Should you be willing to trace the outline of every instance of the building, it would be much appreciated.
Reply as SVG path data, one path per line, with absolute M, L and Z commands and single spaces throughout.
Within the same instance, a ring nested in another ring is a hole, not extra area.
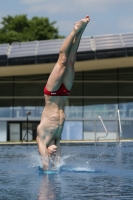
M 91 37 L 82 37 L 80 45 L 77 54 L 77 60 L 75 64 L 75 68 L 76 74 L 74 84 L 70 95 L 67 101 L 65 109 L 66 116 L 66 120 L 62 136 L 62 140 L 90 140 L 95 138 L 95 132 L 97 132 L 97 137 L 106 135 L 98 116 L 101 116 L 107 128 L 109 134 L 107 138 L 110 139 L 116 139 L 119 135 L 122 138 L 133 138 L 133 33 L 127 34 L 106 35 Z M 36 136 L 36 128 L 39 123 L 41 114 L 44 106 L 43 88 L 54 65 L 58 57 L 59 49 L 64 39 L 58 39 L 56 40 L 25 42 L 21 43 L 3 44 L 0 45 L 0 141 L 16 141 L 25 139 L 25 134 L 28 140 L 35 140 Z M 119 110 L 121 120 L 118 120 L 117 110 Z M 27 118 L 28 120 L 28 129 L 29 133 L 27 135 Z M 31 115 L 27 116 L 26 112 L 31 112 Z M 122 127 L 122 135 L 120 129 Z

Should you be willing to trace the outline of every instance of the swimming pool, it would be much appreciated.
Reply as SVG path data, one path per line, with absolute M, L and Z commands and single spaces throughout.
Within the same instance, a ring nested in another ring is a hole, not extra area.
M 119 144 L 113 143 L 100 143 L 95 148 L 94 144 L 88 144 L 82 145 L 78 144 L 70 145 L 61 145 L 61 150 L 62 154 L 61 165 L 57 171 L 45 173 L 41 170 L 41 162 L 38 154 L 36 145 L 14 145 L 0 146 L 0 200 L 63 200 L 74 200 L 72 199 L 80 200 L 84 199 L 95 200 L 110 200 L 114 199 L 116 200 L 123 199 L 121 200 L 133 199 L 133 142 L 128 143 L 123 143 Z

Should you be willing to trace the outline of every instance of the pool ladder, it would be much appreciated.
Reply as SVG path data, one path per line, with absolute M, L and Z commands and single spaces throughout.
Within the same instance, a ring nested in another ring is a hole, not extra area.
M 102 119 L 99 115 L 98 117 L 100 120 L 106 133 L 106 135 L 101 137 L 99 136 L 100 137 L 96 137 L 97 132 L 96 129 L 96 123 L 97 119 L 96 117 L 95 124 L 95 147 L 96 145 L 96 144 L 99 140 L 101 138 L 106 138 L 108 136 L 108 132 Z M 122 137 L 122 131 L 121 122 L 119 108 L 117 111 L 117 115 L 118 119 L 117 117 L 119 130 L 118 132 L 118 129 L 116 133 L 117 135 L 117 141 L 120 142 L 120 138 Z
M 100 120 L 106 133 L 106 135 L 104 136 L 99 137 L 101 136 L 97 137 L 96 136 L 97 133 L 96 128 L 96 124 L 97 118 L 95 121 L 95 147 L 96 145 L 96 144 L 99 140 L 101 138 L 106 138 L 108 136 L 108 132 L 102 119 L 99 115 L 98 117 Z
M 117 139 L 119 143 L 120 141 L 121 136 L 122 138 L 122 131 L 121 122 L 119 108 L 117 111 L 117 115 L 118 119 L 117 117 L 118 122 L 118 126 L 116 126 L 120 128 L 118 129 L 117 130 Z

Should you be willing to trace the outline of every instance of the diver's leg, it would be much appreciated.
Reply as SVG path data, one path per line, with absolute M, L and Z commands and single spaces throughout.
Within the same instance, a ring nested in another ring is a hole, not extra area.
M 83 27 L 87 22 L 87 18 L 84 18 L 75 24 L 74 28 L 70 34 L 65 40 L 62 46 L 61 47 L 59 54 L 59 57 L 57 62 L 53 70 L 50 75 L 46 85 L 47 89 L 47 90 L 52 91 L 56 91 L 60 86 L 62 84 L 64 75 L 66 70 L 68 57 L 71 50 L 71 48 L 73 44 L 74 39 L 77 34 Z
M 87 21 L 88 20 L 86 24 L 84 24 L 84 26 L 82 28 L 75 37 L 74 40 L 74 42 L 69 53 L 69 56 L 67 62 L 67 67 L 64 75 L 63 82 L 67 89 L 70 90 L 71 90 L 72 85 L 74 80 L 75 71 L 74 69 L 74 65 L 76 57 L 76 54 L 80 43 L 81 37 L 87 25 L 90 20 L 89 16 L 86 16 Z

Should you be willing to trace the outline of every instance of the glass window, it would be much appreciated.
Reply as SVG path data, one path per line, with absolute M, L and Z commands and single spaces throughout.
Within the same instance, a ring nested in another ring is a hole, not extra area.
M 101 70 L 87 71 L 83 73 L 84 77 L 83 75 L 83 80 L 96 81 L 100 81 L 98 80 L 105 81 L 111 80 L 114 81 L 112 80 L 116 81 L 117 79 L 117 69 L 107 69 L 105 70 Z
M 133 121 L 129 120 L 121 120 L 122 132 L 122 138 L 129 139 L 133 138 Z
M 90 71 L 84 72 L 84 76 L 83 80 L 87 81 L 84 84 L 84 95 L 87 96 L 116 96 L 117 94 L 117 69 L 110 69 L 106 70 L 100 70 Z
M 74 82 L 74 83 L 71 90 L 70 95 L 71 96 L 82 96 L 83 94 L 83 87 L 82 82 Z
M 92 121 L 88 120 L 86 121 L 84 121 L 84 128 L 83 126 L 84 130 L 83 128 L 84 132 L 95 132 L 95 120 L 90 120 Z
M 12 107 L 2 107 L 4 108 L 0 107 L 0 117 L 3 118 L 8 118 L 12 117 Z
M 82 99 L 75 99 L 75 98 L 73 99 L 69 98 L 66 103 L 65 110 L 66 119 L 67 118 L 82 118 L 83 114 Z
M 103 139 L 106 135 L 106 132 L 102 124 L 102 123 L 98 117 L 97 119 L 92 121 L 91 119 L 91 121 L 87 120 L 89 121 L 84 121 L 84 140 L 95 140 L 95 136 L 97 138 L 99 137 L 103 137 Z M 118 127 L 117 129 L 118 124 L 117 120 L 111 119 L 107 121 L 102 119 L 103 122 L 108 132 L 107 140 L 108 139 L 116 139 L 117 135 L 116 132 L 117 134 Z
M 46 83 L 32 82 L 25 82 L 19 83 L 21 82 L 17 83 L 15 81 L 14 86 L 14 96 L 43 96 L 43 91 L 45 84 Z
M 29 75 L 25 76 L 27 75 L 23 76 L 16 76 L 14 79 L 14 81 L 46 81 L 48 79 L 49 75 L 50 74 L 40 74 L 36 75 Z
M 82 125 L 83 126 L 81 121 L 65 121 L 64 127 L 61 138 L 63 140 L 82 140 L 83 129 Z
M 129 83 L 123 82 L 124 83 L 120 82 L 119 85 L 119 96 L 126 96 L 124 97 L 129 96 L 133 96 L 133 82 L 127 82 Z
M 10 117 L 8 118 L 12 117 L 12 99 L 0 99 L 0 116 L 1 118 L 8 117 L 6 118 Z
M 130 99 L 126 98 L 128 99 L 125 98 L 124 99 L 120 99 L 119 102 L 119 106 L 118 106 L 120 113 L 120 117 L 122 118 L 129 117 L 133 117 L 133 98 L 128 98 Z
M 14 99 L 14 103 L 13 116 L 16 117 L 24 117 L 26 116 L 26 112 L 29 111 L 31 112 L 31 115 L 29 116 L 34 117 L 41 117 L 42 112 L 44 107 L 44 99 L 43 97 L 40 99 L 33 99 L 29 98 L 23 99 L 25 98 L 19 99 Z
M 95 140 L 95 121 L 93 120 L 89 121 L 84 121 L 83 124 L 83 139 L 86 140 Z
M 10 97 L 8 96 L 13 96 L 13 84 L 12 80 L 13 82 L 13 77 L 0 77 L 0 96 L 6 96 Z
M 49 76 L 49 74 L 41 74 L 43 75 L 22 76 L 16 76 L 14 79 L 14 96 L 43 96 L 43 90 Z
M 84 118 L 97 118 L 95 117 L 100 116 L 104 118 L 108 118 L 106 117 L 112 118 L 116 117 L 117 112 L 116 114 L 118 108 L 117 99 L 106 99 L 97 98 L 93 99 L 84 99 Z
M 116 125 L 117 127 L 117 117 L 115 121 L 115 119 L 112 120 L 111 118 L 109 122 L 109 120 L 106 120 L 102 119 L 105 126 L 108 132 L 116 132 L 116 127 L 117 129 Z M 105 130 L 103 126 L 101 121 L 99 120 L 101 119 L 97 119 L 96 126 L 96 131 L 99 132 L 105 132 Z
M 102 124 L 99 118 L 97 118 L 97 120 L 92 120 L 84 121 L 84 132 L 96 132 L 94 131 L 101 132 L 105 132 L 105 129 L 104 129 Z M 109 120 L 102 119 L 105 126 L 108 132 L 116 132 L 117 120 L 111 120 L 111 118 L 109 122 Z M 96 121 L 96 123 L 94 122 Z
M 76 71 L 74 80 L 83 80 L 83 78 L 84 72 L 77 72 Z
M 129 67 L 130 68 L 123 68 L 119 69 L 119 82 L 120 80 L 119 87 L 119 96 L 133 96 L 133 88 L 132 90 L 133 86 L 133 68 Z
M 105 83 L 99 82 L 94 83 L 94 82 L 91 83 L 87 82 L 89 83 L 84 83 L 84 95 L 87 96 L 117 96 L 117 85 L 116 81 L 115 83 L 111 82 L 110 83 L 106 82 Z
M 120 68 L 118 69 L 119 73 L 119 80 L 122 81 L 133 81 L 133 67 L 131 68 L 130 66 L 129 68 L 127 67 L 125 68 Z
M 0 96 L 9 96 L 7 97 L 12 96 L 13 96 L 13 83 L 11 82 L 7 82 L 5 83 L 0 81 Z

